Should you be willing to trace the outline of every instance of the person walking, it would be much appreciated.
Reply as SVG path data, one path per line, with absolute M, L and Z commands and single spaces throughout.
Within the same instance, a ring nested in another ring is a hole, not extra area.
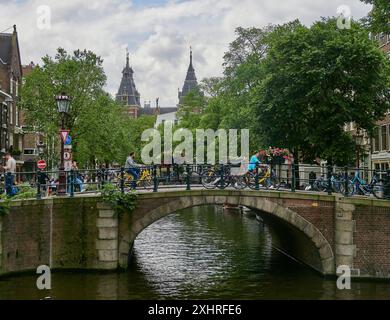
M 14 195 L 13 187 L 15 178 L 16 168 L 16 161 L 8 151 L 5 155 L 6 163 L 6 164 L 3 168 L 5 172 L 5 185 L 6 195 L 10 197 Z
M 47 184 L 50 179 L 48 175 L 42 170 L 44 169 L 39 169 L 38 173 L 36 174 L 38 175 L 37 179 L 39 183 L 39 185 L 41 189 L 44 193 L 45 197 L 49 194 L 48 189 L 49 189 Z
M 73 176 L 74 180 L 73 181 L 74 185 L 78 187 L 80 192 L 84 192 L 85 191 L 83 181 L 83 177 L 80 175 L 78 166 L 76 161 L 74 161 L 73 160 L 71 169 L 73 170 Z M 68 188 L 67 192 L 70 193 L 71 183 L 72 176 L 69 176 Z

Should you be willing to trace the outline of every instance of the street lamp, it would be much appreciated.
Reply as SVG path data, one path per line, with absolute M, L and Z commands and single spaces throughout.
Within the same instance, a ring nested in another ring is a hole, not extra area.
M 69 98 L 65 93 L 60 94 L 62 95 L 56 96 L 57 109 L 61 116 L 61 130 L 65 130 L 65 117 L 69 112 L 71 100 L 70 96 Z M 60 159 L 61 159 L 59 171 L 59 183 L 58 188 L 57 195 L 62 196 L 66 195 L 66 177 L 64 159 L 64 142 L 62 136 L 61 138 L 61 152 Z
M 361 133 L 359 129 L 358 128 L 356 132 L 353 136 L 354 140 L 355 140 L 356 152 L 356 167 L 358 171 L 360 168 L 360 146 L 362 146 L 364 141 L 364 137 Z

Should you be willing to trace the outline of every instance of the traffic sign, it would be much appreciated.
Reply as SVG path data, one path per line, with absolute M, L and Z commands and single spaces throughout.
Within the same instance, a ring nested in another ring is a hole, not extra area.
M 64 160 L 69 161 L 67 160 L 71 160 L 71 153 L 69 152 L 64 152 Z
M 60 133 L 62 141 L 65 143 L 67 139 L 70 132 L 69 130 L 60 130 Z
M 65 141 L 65 145 L 71 145 L 72 141 L 72 139 L 70 135 L 68 135 L 66 140 Z
M 44 160 L 39 160 L 37 163 L 37 167 L 40 169 L 45 169 L 46 167 L 46 161 Z

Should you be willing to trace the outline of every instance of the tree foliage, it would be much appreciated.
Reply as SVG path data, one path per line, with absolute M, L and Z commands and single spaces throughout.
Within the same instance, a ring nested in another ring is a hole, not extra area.
M 377 120 L 381 118 L 389 107 L 389 64 L 385 56 L 369 38 L 367 31 L 359 24 L 353 23 L 351 30 L 338 30 L 335 19 L 325 19 L 308 28 L 297 21 L 276 28 L 269 38 L 269 50 L 264 62 L 265 76 L 262 82 L 253 92 L 252 100 L 260 123 L 257 131 L 269 144 L 287 147 L 294 151 L 296 157 L 307 159 L 319 157 L 332 163 L 345 164 L 351 162 L 353 155 L 353 138 L 343 130 L 345 123 L 355 122 L 359 128 L 371 132 Z
M 46 56 L 42 59 L 42 65 L 35 68 L 26 78 L 22 90 L 21 106 L 25 111 L 27 123 L 37 131 L 41 132 L 45 135 L 48 148 L 47 153 L 48 160 L 60 158 L 58 154 L 60 139 L 58 132 L 60 123 L 60 118 L 55 101 L 55 96 L 63 92 L 70 96 L 72 100 L 69 114 L 65 119 L 65 127 L 71 131 L 73 156 L 81 165 L 93 167 L 97 164 L 123 163 L 130 150 L 138 150 L 140 146 L 140 130 L 145 130 L 144 126 L 153 127 L 154 116 L 147 121 L 145 119 L 131 120 L 126 116 L 122 106 L 116 103 L 103 89 L 106 82 L 106 77 L 102 65 L 103 61 L 91 51 L 75 51 L 72 55 L 60 48 L 54 58 Z M 55 159 L 53 165 L 57 165 Z
M 372 33 L 378 34 L 382 32 L 385 33 L 390 34 L 390 0 L 361 0 L 362 2 L 373 5 L 373 9 L 372 10 L 367 17 L 363 20 Z
M 280 26 L 268 26 L 262 29 L 256 28 L 240 28 L 236 30 L 237 38 L 229 45 L 229 50 L 224 57 L 224 77 L 205 79 L 201 85 L 207 95 L 201 113 L 193 113 L 191 108 L 186 109 L 180 125 L 191 128 L 217 129 L 221 128 L 250 129 L 251 135 L 251 151 L 270 146 L 288 148 L 295 152 L 295 157 L 305 161 L 311 161 L 319 157 L 333 163 L 342 164 L 350 163 L 354 157 L 354 143 L 350 134 L 344 131 L 344 125 L 354 121 L 360 128 L 371 132 L 376 121 L 380 119 L 389 107 L 389 64 L 385 56 L 370 39 L 368 31 L 359 23 L 353 22 L 350 30 L 338 30 L 336 18 L 329 18 L 316 22 L 312 27 L 306 27 L 296 20 Z M 190 96 L 188 105 L 193 105 L 194 96 Z

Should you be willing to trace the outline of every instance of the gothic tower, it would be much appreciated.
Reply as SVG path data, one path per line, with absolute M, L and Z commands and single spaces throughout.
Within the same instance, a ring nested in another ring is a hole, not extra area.
M 183 101 L 183 98 L 190 92 L 196 88 L 198 88 L 198 84 L 196 76 L 194 67 L 193 66 L 193 56 L 192 49 L 191 47 L 190 54 L 190 62 L 187 73 L 185 81 L 181 92 L 180 90 L 178 95 L 179 99 L 179 105 L 182 105 Z
M 118 92 L 116 96 L 116 101 L 124 105 L 126 109 L 126 113 L 131 117 L 138 118 L 139 116 L 141 106 L 140 99 L 140 95 L 136 88 L 135 82 L 133 77 L 134 73 L 133 69 L 129 66 L 129 54 L 127 51 L 126 60 L 126 65 L 122 72 L 123 76 L 121 82 Z

